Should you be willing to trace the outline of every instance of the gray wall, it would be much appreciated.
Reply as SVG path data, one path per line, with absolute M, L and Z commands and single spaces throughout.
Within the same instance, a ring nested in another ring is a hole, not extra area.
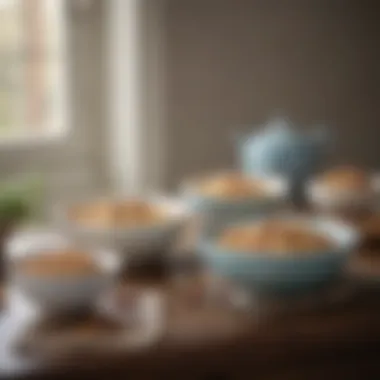
M 321 121 L 329 124 L 338 137 L 335 157 L 339 160 L 364 165 L 375 166 L 380 163 L 377 145 L 379 140 L 380 64 L 380 27 L 374 1 L 317 0 L 313 1 L 261 0 L 167 0 L 165 29 L 166 45 L 166 111 L 168 136 L 166 182 L 171 185 L 185 176 L 201 171 L 231 165 L 234 161 L 233 147 L 230 136 L 235 125 L 262 122 L 276 110 L 280 110 L 295 121 L 305 125 Z

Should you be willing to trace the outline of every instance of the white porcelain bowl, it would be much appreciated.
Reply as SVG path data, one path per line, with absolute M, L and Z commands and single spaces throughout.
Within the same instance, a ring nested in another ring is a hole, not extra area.
M 10 272 L 10 279 L 11 283 L 17 290 L 45 313 L 70 313 L 93 307 L 102 293 L 110 290 L 117 280 L 118 271 L 120 267 L 118 256 L 108 250 L 98 250 L 90 252 L 92 258 L 100 266 L 100 271 L 96 273 L 86 275 L 54 276 L 39 276 L 24 272 L 17 265 L 19 261 L 32 256 L 44 254 L 44 252 L 59 252 L 60 249 L 66 249 L 72 245 L 67 240 L 58 235 L 50 234 L 31 234 L 23 236 L 22 235 L 14 237 L 8 247 L 8 251 L 11 255 Z
M 262 177 L 257 178 L 266 190 L 266 196 L 249 196 L 241 198 L 224 198 L 207 195 L 202 194 L 199 190 L 197 184 L 199 180 L 186 181 L 182 186 L 182 192 L 190 207 L 198 211 L 221 210 L 233 211 L 237 209 L 242 211 L 253 212 L 261 210 L 274 205 L 275 207 L 284 203 L 288 196 L 289 190 L 288 182 L 285 179 L 277 177 Z
M 198 215 L 202 218 L 203 233 L 207 234 L 222 225 L 235 221 L 260 217 L 273 214 L 286 209 L 289 191 L 289 184 L 285 179 L 277 177 L 262 177 L 258 179 L 267 190 L 266 196 L 253 196 L 235 199 L 214 197 L 202 194 L 198 189 L 197 185 L 197 180 L 185 182 L 182 186 L 182 194 L 185 201 L 194 214 Z
M 329 210 L 333 211 L 338 210 L 359 210 L 364 208 L 368 209 L 372 209 L 378 206 L 380 194 L 380 175 L 373 175 L 371 183 L 371 191 L 363 193 L 348 191 L 333 191 L 326 186 L 320 183 L 316 180 L 311 180 L 307 185 L 307 195 L 312 205 L 316 206 L 318 209 L 327 211 Z
M 181 230 L 185 225 L 188 220 L 190 215 L 188 209 L 184 203 L 170 197 L 152 196 L 153 197 L 141 198 L 141 200 L 154 204 L 165 209 L 167 214 L 165 220 L 156 224 L 132 227 L 108 228 L 110 229 L 84 226 L 67 219 L 67 210 L 74 205 L 71 205 L 59 208 L 58 218 L 60 226 L 70 237 L 83 244 L 98 247 L 105 247 L 110 248 L 125 258 L 133 254 L 145 252 L 159 252 L 168 248 L 171 244 L 175 242 Z M 84 201 L 89 203 L 89 200 Z

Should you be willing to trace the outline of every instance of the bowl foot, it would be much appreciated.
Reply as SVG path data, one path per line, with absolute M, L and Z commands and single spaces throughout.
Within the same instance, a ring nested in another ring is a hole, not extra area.
M 131 256 L 129 260 L 123 265 L 121 272 L 121 278 L 124 279 L 147 277 L 152 278 L 152 277 L 157 278 L 165 277 L 168 273 L 169 269 L 168 261 L 165 252 L 159 251 L 151 251 L 147 252 L 142 252 Z
M 69 321 L 76 321 L 85 320 L 94 314 L 95 311 L 93 306 L 89 306 L 85 307 L 81 307 L 76 309 L 70 310 L 41 310 L 41 315 L 44 319 L 48 320 Z

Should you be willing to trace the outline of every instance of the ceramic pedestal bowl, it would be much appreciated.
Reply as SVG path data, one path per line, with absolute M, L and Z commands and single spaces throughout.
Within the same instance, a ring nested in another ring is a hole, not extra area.
M 159 207 L 165 211 L 165 218 L 151 224 L 107 227 L 83 225 L 70 219 L 68 215 L 68 210 L 81 202 L 67 206 L 58 208 L 58 219 L 60 227 L 64 230 L 66 234 L 76 241 L 86 246 L 94 247 L 107 247 L 118 253 L 125 267 L 132 260 L 142 260 L 154 258 L 158 255 L 164 255 L 169 251 L 171 247 L 178 239 L 181 231 L 185 226 L 189 218 L 189 212 L 187 207 L 181 202 L 173 198 L 158 196 L 151 197 L 131 198 L 126 197 L 117 199 L 118 202 L 127 202 L 132 201 L 145 202 L 155 207 Z M 98 202 L 99 199 L 83 201 L 87 203 Z M 108 199 L 102 199 L 101 201 L 111 201 Z
M 182 188 L 183 196 L 186 203 L 191 210 L 193 214 L 198 216 L 202 225 L 202 234 L 208 235 L 220 226 L 230 222 L 237 221 L 243 219 L 260 217 L 275 213 L 288 207 L 287 201 L 288 193 L 288 185 L 287 181 L 281 178 L 273 177 L 260 177 L 252 180 L 258 180 L 265 190 L 265 194 L 234 198 L 217 197 L 203 194 L 196 185 L 203 179 L 185 182 Z
M 10 254 L 9 271 L 10 281 L 13 287 L 34 304 L 42 313 L 56 315 L 81 313 L 87 311 L 96 306 L 96 302 L 103 293 L 109 291 L 116 283 L 120 268 L 120 262 L 117 256 L 111 251 L 103 249 L 91 250 L 81 250 L 93 264 L 96 270 L 87 272 L 58 273 L 56 272 L 49 273 L 45 268 L 42 274 L 25 270 L 23 265 L 29 260 L 38 257 L 40 263 L 49 255 L 55 255 L 61 252 L 78 251 L 69 241 L 60 235 L 50 232 L 32 231 L 12 237 L 7 249 Z
M 359 216 L 378 208 L 380 197 L 380 174 L 373 174 L 368 178 L 369 184 L 368 188 L 364 190 L 338 189 L 331 188 L 317 178 L 309 181 L 307 185 L 307 196 L 312 206 L 317 210 L 324 212 L 352 216 Z

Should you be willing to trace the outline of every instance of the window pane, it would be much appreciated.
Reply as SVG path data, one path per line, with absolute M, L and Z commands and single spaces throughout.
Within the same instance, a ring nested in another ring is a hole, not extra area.
M 0 0 L 0 138 L 6 136 L 34 136 L 58 130 L 63 127 L 64 105 L 65 96 L 64 85 L 64 72 L 65 54 L 63 12 L 64 0 Z

